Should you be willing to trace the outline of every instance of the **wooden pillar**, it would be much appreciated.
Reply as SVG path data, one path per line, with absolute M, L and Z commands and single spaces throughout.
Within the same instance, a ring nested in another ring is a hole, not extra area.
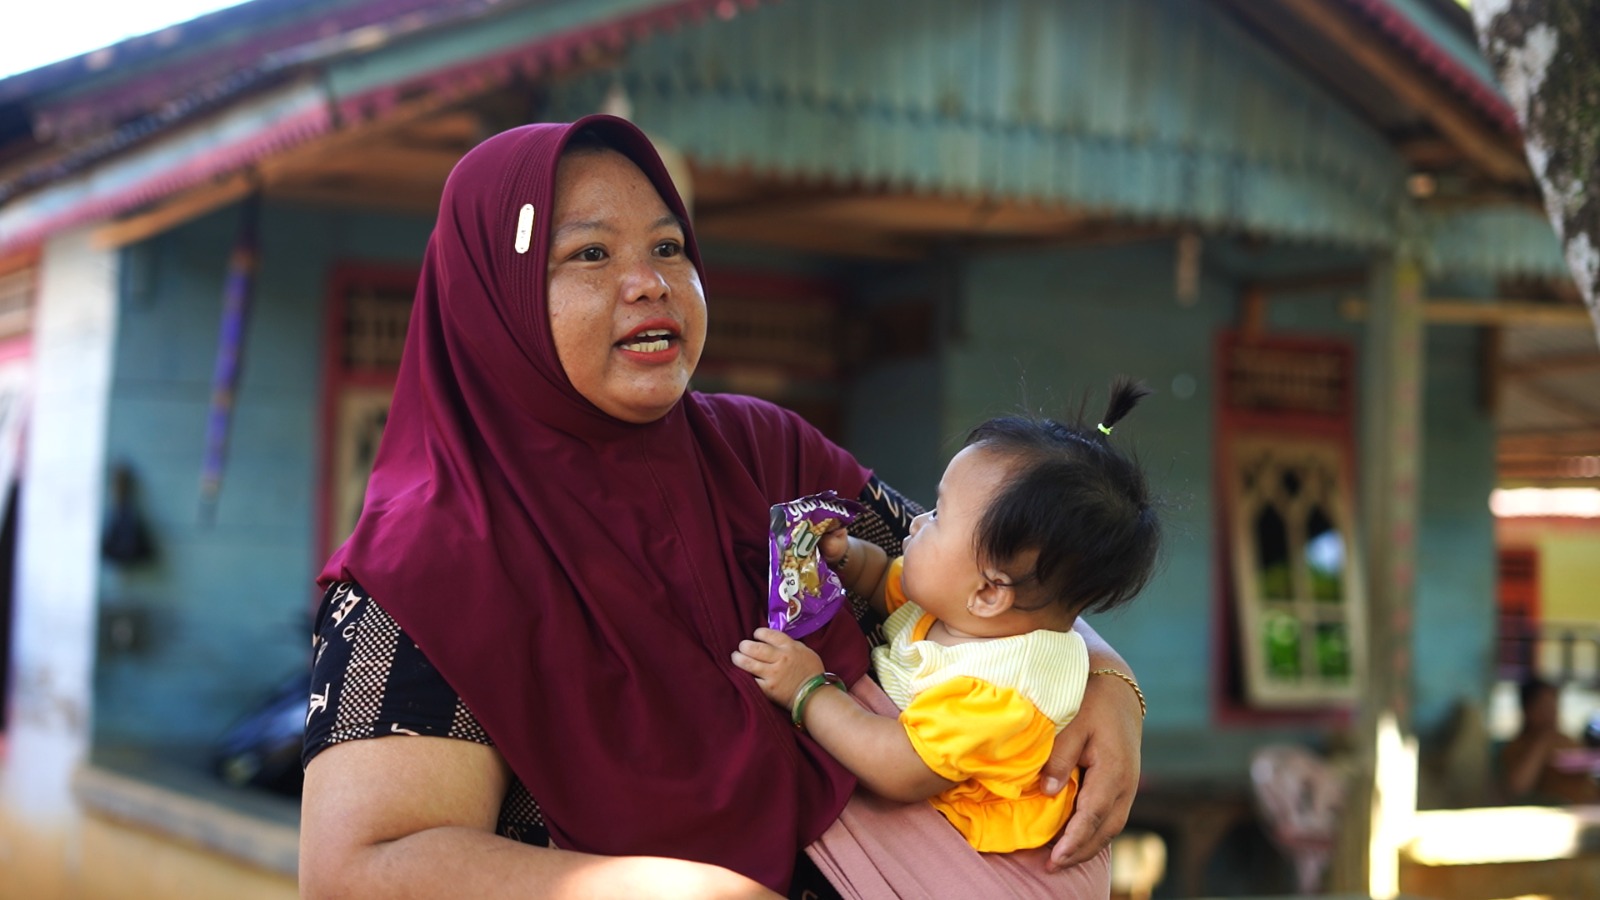
M 1398 849 L 1415 806 L 1415 743 L 1412 737 L 1413 635 L 1425 367 L 1424 282 L 1416 257 L 1402 250 L 1379 260 L 1371 269 L 1367 333 L 1362 356 L 1365 376 L 1361 410 L 1362 442 L 1359 462 L 1362 530 L 1368 585 L 1366 669 L 1355 737 L 1356 768 L 1336 878 L 1337 888 L 1381 898 L 1398 895 Z

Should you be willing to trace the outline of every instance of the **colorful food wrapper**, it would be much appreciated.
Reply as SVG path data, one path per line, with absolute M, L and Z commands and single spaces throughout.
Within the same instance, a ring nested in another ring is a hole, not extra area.
M 802 637 L 825 625 L 845 601 L 845 592 L 837 575 L 827 565 L 818 546 L 822 537 L 835 528 L 853 521 L 862 510 L 860 503 L 839 497 L 833 490 L 771 506 L 769 538 L 769 593 L 768 626 L 794 637 Z

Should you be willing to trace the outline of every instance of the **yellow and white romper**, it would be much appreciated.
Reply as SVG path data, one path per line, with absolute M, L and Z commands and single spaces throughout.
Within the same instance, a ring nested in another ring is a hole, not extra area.
M 902 557 L 891 562 L 886 593 L 889 616 L 884 629 L 889 642 L 873 651 L 874 668 L 884 690 L 902 711 L 899 719 L 919 756 L 936 774 L 960 784 L 929 800 L 979 851 L 996 853 L 1041 846 L 1058 836 L 1072 811 L 1078 785 L 1078 771 L 1055 797 L 1042 794 L 1037 778 L 1051 751 L 1054 738 L 1078 712 L 1090 669 L 1085 642 L 1077 633 L 1042 630 L 1014 636 L 944 647 L 925 638 L 936 619 L 905 598 L 902 582 Z

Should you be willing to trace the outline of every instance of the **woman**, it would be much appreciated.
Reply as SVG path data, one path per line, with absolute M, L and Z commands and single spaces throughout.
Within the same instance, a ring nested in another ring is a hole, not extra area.
M 793 414 L 751 398 L 685 393 L 704 343 L 706 314 L 697 248 L 679 197 L 647 139 L 625 120 L 594 116 L 571 125 L 530 125 L 491 138 L 462 159 L 447 182 L 424 264 L 388 425 L 356 531 L 324 571 L 301 828 L 301 887 L 306 896 L 773 896 L 814 876 L 797 854 L 840 814 L 855 781 L 822 750 L 795 731 L 728 656 L 764 614 L 768 505 L 828 488 L 869 499 L 882 514 L 869 517 L 890 544 L 906 530 L 870 473 Z M 1058 778 L 1076 762 L 1087 767 L 1078 813 L 1057 849 L 1061 864 L 1091 859 L 1123 824 L 1138 774 L 1138 701 L 1125 685 L 1094 685 L 1079 721 L 1058 743 Z M 854 620 L 841 616 L 806 640 L 851 682 L 866 674 L 867 645 Z M 1126 665 L 1089 632 L 1095 665 Z
M 1530 676 L 1519 685 L 1519 698 L 1522 715 L 1521 729 L 1502 749 L 1500 755 L 1501 790 L 1506 803 L 1585 804 L 1600 801 L 1600 782 L 1595 779 L 1597 755 L 1559 730 L 1560 690 L 1556 684 Z

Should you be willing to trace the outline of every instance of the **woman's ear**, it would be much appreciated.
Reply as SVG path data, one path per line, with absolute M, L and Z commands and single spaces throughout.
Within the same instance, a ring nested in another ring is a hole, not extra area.
M 1012 608 L 1015 597 L 1015 590 L 1001 572 L 985 571 L 984 576 L 984 583 L 968 598 L 967 609 L 970 614 L 980 618 L 991 618 L 1004 613 Z

